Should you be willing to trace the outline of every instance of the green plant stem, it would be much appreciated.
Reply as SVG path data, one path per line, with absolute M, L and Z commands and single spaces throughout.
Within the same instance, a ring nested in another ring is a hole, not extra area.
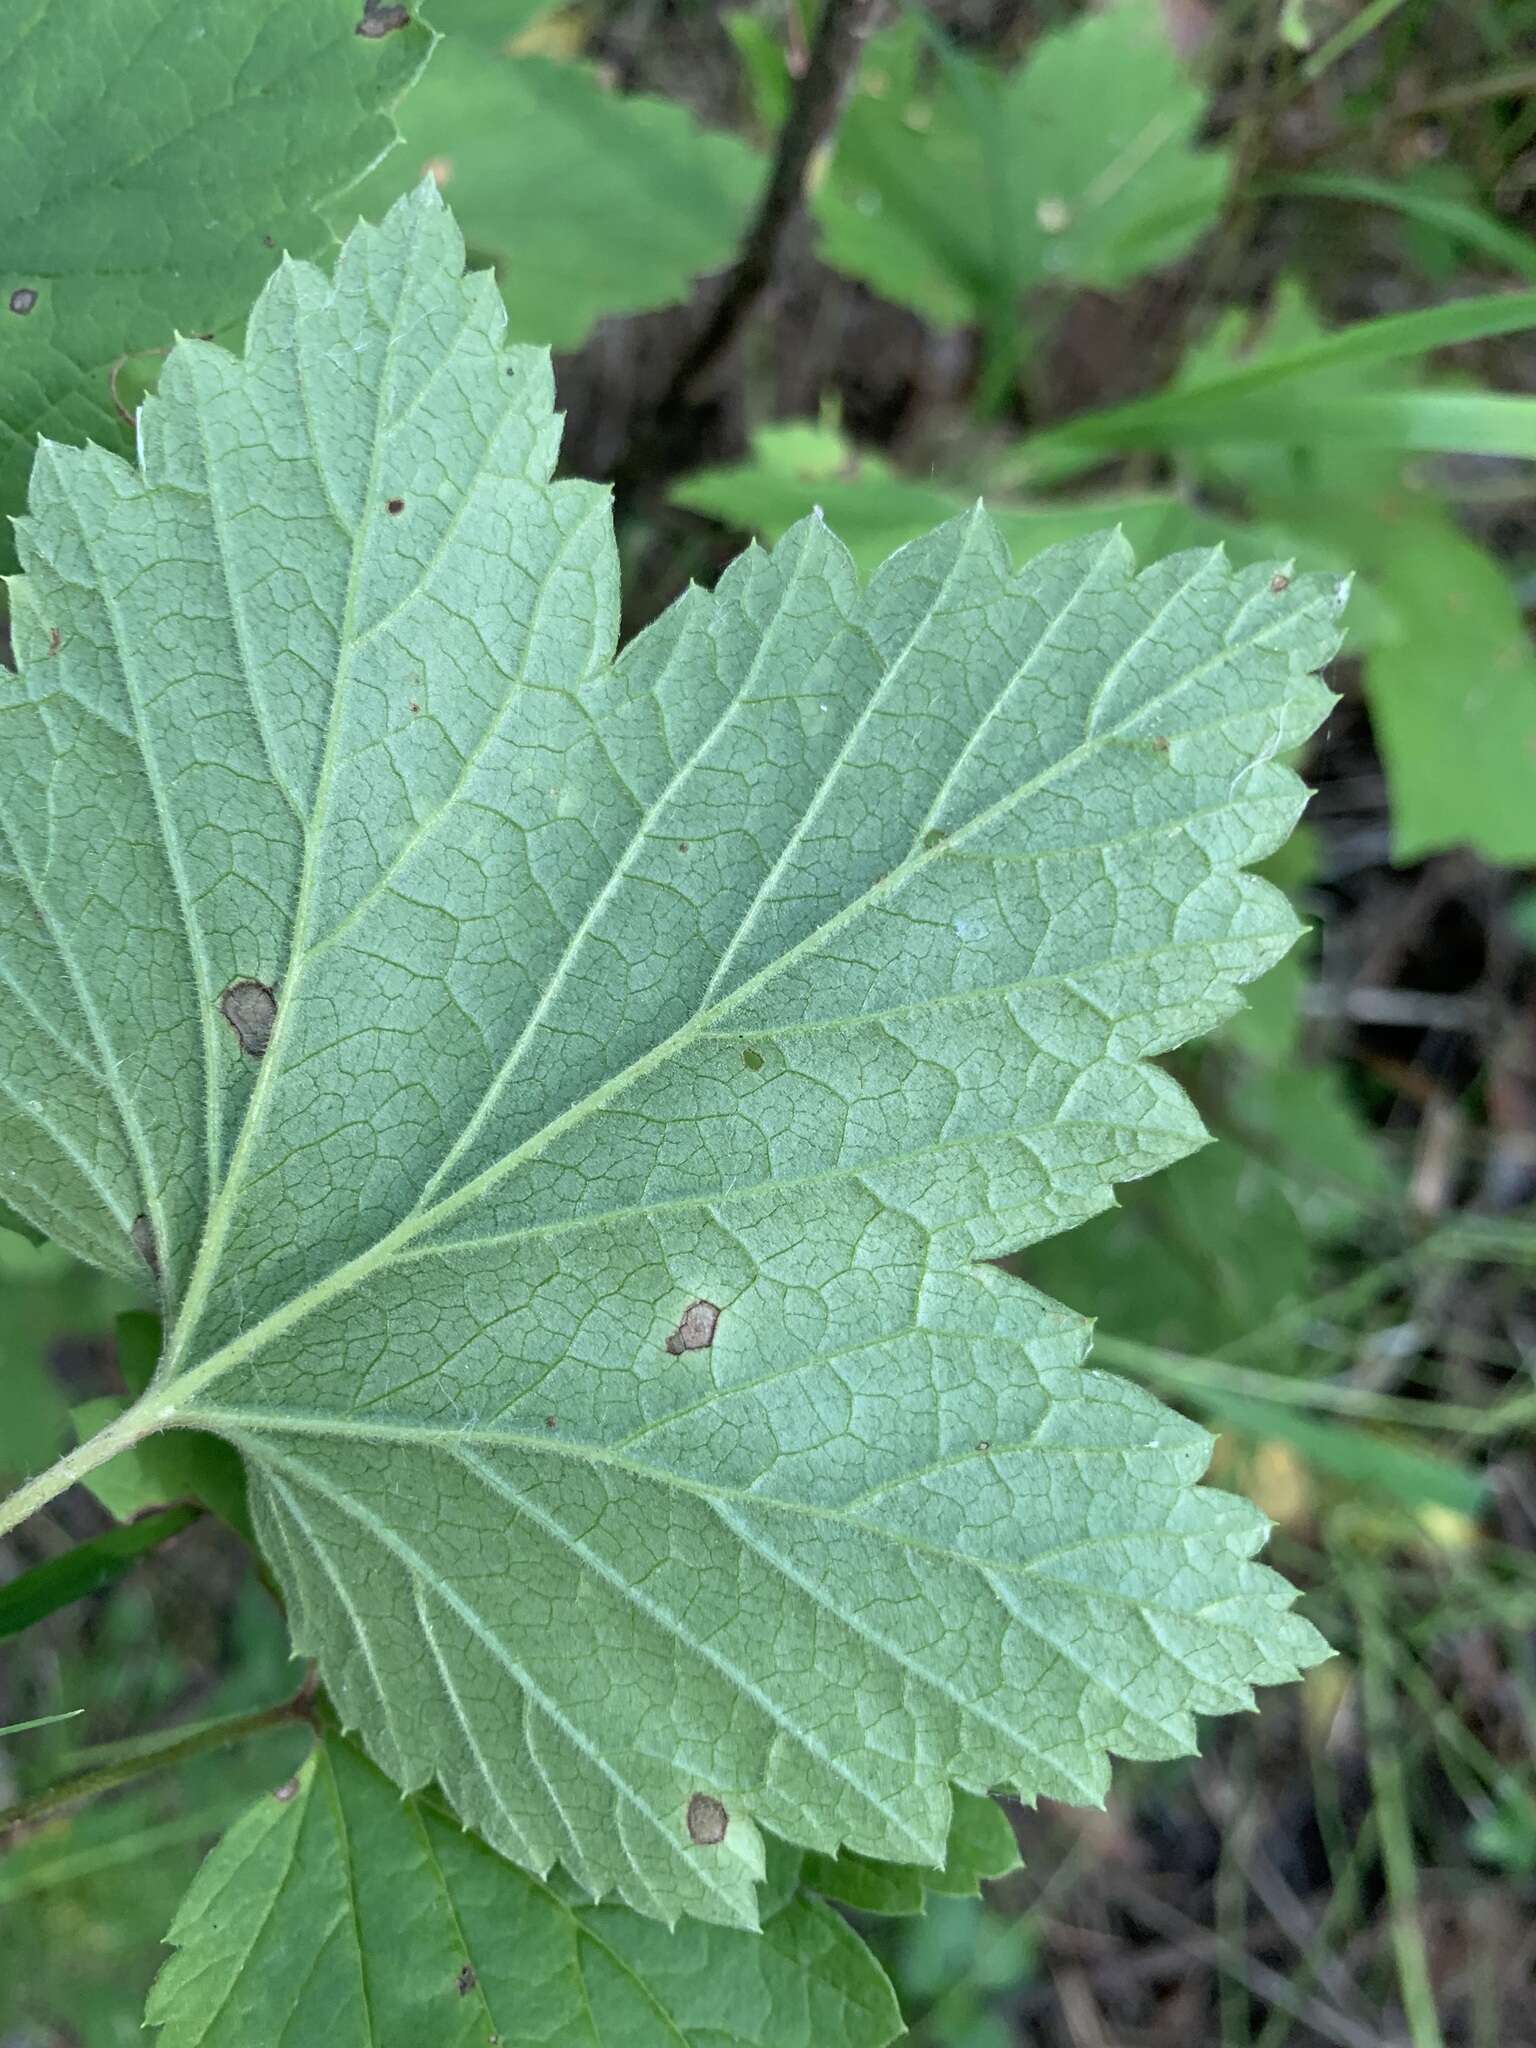
M 1408 1814 L 1389 1651 L 1380 1615 L 1368 1594 L 1359 1607 L 1362 1630 L 1362 1688 L 1370 1774 L 1389 1903 L 1391 1935 L 1400 1991 L 1413 2048 L 1444 2048 L 1418 1914 L 1418 1875 Z
M 52 1613 L 108 1585 L 128 1571 L 138 1559 L 181 1532 L 202 1514 L 200 1506 L 177 1504 L 108 1530 L 25 1572 L 0 1589 L 0 1639 L 16 1634 Z
M 25 1483 L 0 1504 L 0 1536 L 4 1536 L 86 1476 L 160 1426 L 167 1406 L 163 1399 L 145 1398 L 125 1409 L 110 1424 L 60 1458 L 53 1466 Z
M 1335 1381 L 1301 1381 L 1204 1357 L 1190 1356 L 1099 1331 L 1093 1341 L 1093 1362 L 1197 1392 L 1215 1387 L 1268 1402 L 1329 1411 L 1366 1419 L 1483 1436 L 1501 1434 L 1536 1415 L 1536 1395 L 1519 1395 L 1491 1409 L 1417 1401 Z
M 1364 38 L 1391 17 L 1402 4 L 1404 0 L 1369 0 L 1356 16 L 1307 58 L 1300 71 L 1301 81 L 1308 85 L 1314 83 Z
M 15 1828 L 35 1822 L 68 1807 L 213 1750 L 228 1747 L 267 1730 L 312 1717 L 312 1687 L 308 1682 L 295 1696 L 268 1706 L 206 1723 L 187 1731 L 172 1731 L 162 1740 L 138 1747 L 133 1753 L 75 1774 L 0 1811 L 0 1838 Z

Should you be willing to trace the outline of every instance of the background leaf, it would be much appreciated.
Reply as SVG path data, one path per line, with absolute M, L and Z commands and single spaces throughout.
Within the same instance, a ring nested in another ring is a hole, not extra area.
M 849 551 L 861 573 L 871 575 L 890 554 L 945 520 L 962 516 L 973 502 L 956 489 L 900 476 L 887 461 L 855 450 L 831 424 L 789 423 L 759 428 L 747 462 L 697 473 L 673 487 L 671 502 L 775 543 L 798 521 L 820 509 Z M 1147 492 L 1066 501 L 992 505 L 991 513 L 1014 558 L 1024 562 L 1045 548 L 1119 526 L 1135 552 L 1144 557 L 1195 545 L 1210 545 L 1226 536 L 1224 524 L 1166 494 Z
M 865 1912 L 883 1915 L 922 1913 L 928 1893 L 957 1897 L 977 1896 L 982 1881 L 1003 1876 L 1018 1866 L 1020 1859 L 1011 1826 L 1004 1811 L 992 1799 L 958 1789 L 942 1868 L 881 1863 L 847 1851 L 835 1858 L 810 1852 L 801 1862 L 801 1883 L 824 1897 Z
M 490 37 L 454 36 L 451 15 L 430 67 L 401 112 L 404 148 L 346 201 L 339 223 L 381 212 L 429 167 L 445 189 L 475 260 L 493 264 L 507 304 L 511 336 L 574 348 L 603 315 L 653 308 L 686 297 L 695 278 L 730 261 L 764 173 L 760 158 L 735 137 L 707 132 L 674 102 L 609 92 L 591 67 L 521 54 L 498 55 Z
M 21 0 L 0 19 L 0 64 L 8 106 L 0 147 L 0 511 L 19 511 L 37 435 L 129 448 L 133 432 L 113 403 L 114 364 L 185 334 L 219 330 L 241 316 L 283 248 L 310 255 L 330 240 L 319 209 L 368 169 L 396 138 L 389 112 L 418 71 L 431 38 L 418 24 L 376 38 L 357 33 L 362 0 L 69 0 Z M 0 568 L 13 567 L 8 521 L 0 545 Z
M 753 1935 L 695 1925 L 671 1934 L 624 1908 L 593 1906 L 514 1867 L 462 1830 L 428 1797 L 406 1799 L 349 1744 L 327 1738 L 290 1783 L 243 1814 L 200 1871 L 167 1937 L 177 1949 L 151 1993 L 147 2016 L 164 2048 L 263 2048 L 282 2038 L 335 2042 L 338 2048 L 478 2048 L 489 2039 L 511 2048 L 670 2048 L 683 2040 L 697 2047 L 882 2048 L 902 2031 L 895 2000 L 875 1960 L 835 1913 L 815 1899 L 792 1897 Z
M 815 206 L 825 260 L 944 324 L 978 319 L 1030 286 L 1056 280 L 1111 287 L 1180 255 L 1207 226 L 1220 208 L 1227 172 L 1223 152 L 1193 147 L 1205 100 L 1174 55 L 1155 0 L 1121 0 L 1037 41 L 1018 68 L 1005 73 L 944 44 L 920 17 L 873 39 Z M 1101 109 L 1114 107 L 1119 145 L 1106 157 Z

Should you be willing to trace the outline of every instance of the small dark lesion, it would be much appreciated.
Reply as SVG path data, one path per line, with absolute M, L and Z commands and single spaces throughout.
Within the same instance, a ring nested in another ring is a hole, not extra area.
M 702 1792 L 693 1794 L 688 1804 L 686 1820 L 689 1837 L 695 1845 L 710 1847 L 717 1846 L 724 1841 L 729 1825 L 729 1814 L 722 1802 L 713 1796 Z
M 472 1964 L 466 1961 L 457 1974 L 456 1987 L 458 1995 L 462 1998 L 475 1989 L 477 1982 L 477 1974 Z
M 709 1348 L 713 1342 L 722 1311 L 716 1304 L 702 1299 L 694 1302 L 687 1308 L 664 1346 L 668 1354 L 678 1356 L 688 1352 Z
M 38 301 L 38 291 L 33 287 L 20 287 L 12 291 L 9 300 L 9 308 L 12 313 L 21 316 L 29 315 L 34 309 Z
M 241 979 L 229 985 L 219 999 L 220 1012 L 235 1034 L 242 1052 L 259 1061 L 267 1051 L 275 1024 L 277 1011 L 275 994 L 269 986 L 253 979 Z
M 356 34 L 367 39 L 379 39 L 407 27 L 411 20 L 410 12 L 405 6 L 380 4 L 378 0 L 365 0 L 364 12 L 355 29 Z
M 134 1248 L 158 1282 L 161 1275 L 161 1266 L 158 1245 L 153 1225 L 146 1214 L 140 1214 L 135 1218 L 130 1230 L 130 1237 Z

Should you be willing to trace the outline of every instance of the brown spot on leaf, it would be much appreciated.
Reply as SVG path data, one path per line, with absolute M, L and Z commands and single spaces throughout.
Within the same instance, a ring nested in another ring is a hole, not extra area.
M 28 315 L 37 304 L 38 294 L 34 288 L 22 287 L 13 291 L 9 300 L 10 311 L 18 315 Z
M 48 651 L 50 657 L 57 655 L 61 646 L 61 632 L 57 627 L 49 628 L 48 641 Z
M 420 703 L 416 700 L 411 700 L 409 704 L 409 709 L 412 714 L 418 714 L 420 710 Z
M 666 1341 L 665 1350 L 674 1357 L 687 1352 L 708 1348 L 712 1345 L 721 1312 L 718 1306 L 706 1300 L 697 1300 L 686 1309 L 676 1328 Z
M 299 1780 L 297 1776 L 293 1776 L 283 1784 L 274 1789 L 272 1796 L 278 1803 L 285 1804 L 295 1798 L 299 1790 Z
M 133 1246 L 158 1281 L 161 1270 L 158 1248 L 153 1228 L 147 1215 L 139 1214 L 131 1226 L 130 1236 Z
M 1273 593 L 1278 594 L 1289 588 L 1291 579 L 1287 574 L 1281 572 L 1276 574 L 1271 578 L 1270 588 Z
M 398 515 L 405 510 L 405 500 L 400 497 L 392 497 L 387 502 L 386 510 L 392 515 Z
M 269 234 L 264 234 L 261 238 L 262 246 L 270 249 L 275 247 L 275 238 Z
M 977 1449 L 979 1453 L 984 1454 L 988 1453 L 991 1447 L 990 1440 L 980 1440 L 977 1445 Z
M 273 989 L 258 981 L 243 978 L 233 983 L 224 991 L 219 1000 L 221 1014 L 234 1031 L 243 1052 L 259 1060 L 267 1050 L 275 1023 L 277 1007 Z
M 677 850 L 681 853 L 685 854 L 690 851 L 689 842 L 685 841 L 677 841 Z
M 378 0 L 365 0 L 364 14 L 356 25 L 355 34 L 368 39 L 380 39 L 409 25 L 411 17 L 408 9 L 404 6 L 378 4 Z
M 1167 754 L 1170 743 L 1166 735 L 1158 735 L 1153 738 L 1151 745 L 1156 752 Z
M 547 1429 L 554 1430 L 557 1426 L 557 1416 L 550 1414 L 545 1416 L 545 1425 Z
M 692 1842 L 700 1846 L 716 1846 L 725 1839 L 729 1823 L 729 1815 L 723 1804 L 714 1796 L 696 1792 L 690 1799 L 687 1811 L 687 1829 Z
M 471 1963 L 467 1962 L 459 1970 L 456 1980 L 456 1988 L 459 1996 L 464 1997 L 476 1987 L 477 1975 Z

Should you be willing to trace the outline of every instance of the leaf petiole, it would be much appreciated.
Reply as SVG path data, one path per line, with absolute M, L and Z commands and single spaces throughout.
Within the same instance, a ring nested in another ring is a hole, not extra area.
M 308 1680 L 294 1696 L 259 1709 L 238 1713 L 188 1729 L 173 1730 L 157 1743 L 137 1745 L 130 1753 L 74 1774 L 0 1811 L 0 1839 L 13 1828 L 45 1818 L 55 1812 L 201 1754 L 231 1746 L 255 1734 L 292 1722 L 311 1719 L 313 1708 L 313 1680 Z
M 171 1406 L 163 1392 L 147 1394 L 122 1411 L 111 1423 L 61 1457 L 54 1465 L 24 1483 L 0 1504 L 0 1537 L 10 1532 L 92 1472 L 163 1425 Z

